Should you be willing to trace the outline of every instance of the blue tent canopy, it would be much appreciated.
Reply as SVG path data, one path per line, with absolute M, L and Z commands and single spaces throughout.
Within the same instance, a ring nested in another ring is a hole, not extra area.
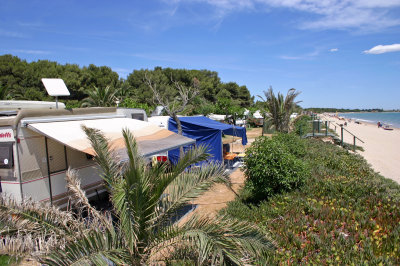
M 247 144 L 246 128 L 226 124 L 218 122 L 203 116 L 195 116 L 191 117 L 179 117 L 182 127 L 183 135 L 196 140 L 196 145 L 208 145 L 208 151 L 211 156 L 208 160 L 212 160 L 222 162 L 223 159 L 222 154 L 222 134 L 236 136 L 242 138 L 242 144 L 245 145 Z M 176 161 L 179 157 L 179 149 L 169 151 L 169 157 L 172 162 Z M 168 129 L 177 133 L 177 124 L 171 117 L 168 122 Z

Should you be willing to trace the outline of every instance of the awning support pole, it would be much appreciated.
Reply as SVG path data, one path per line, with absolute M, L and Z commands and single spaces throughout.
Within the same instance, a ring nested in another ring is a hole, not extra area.
M 24 201 L 23 189 L 22 184 L 22 174 L 20 161 L 20 157 L 18 143 L 19 145 L 18 136 L 18 126 L 16 126 L 15 135 L 15 140 L 16 156 L 18 172 L 18 180 L 20 185 L 21 203 L 25 202 Z
M 46 156 L 47 168 L 49 184 L 50 201 L 51 206 L 53 205 L 52 194 L 51 178 L 50 171 L 49 159 L 48 150 L 48 144 L 47 137 L 45 137 L 45 144 Z

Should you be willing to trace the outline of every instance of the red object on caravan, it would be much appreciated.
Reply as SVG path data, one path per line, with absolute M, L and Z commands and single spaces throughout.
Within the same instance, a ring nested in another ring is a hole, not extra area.
M 167 156 L 157 156 L 157 161 L 160 162 L 167 162 L 167 158 L 168 160 Z

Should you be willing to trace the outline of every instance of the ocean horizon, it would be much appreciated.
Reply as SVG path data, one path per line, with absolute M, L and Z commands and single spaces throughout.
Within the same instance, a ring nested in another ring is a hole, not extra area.
M 389 124 L 396 128 L 400 128 L 400 112 L 367 112 L 363 113 L 339 113 L 339 116 L 358 120 L 362 122 L 362 121 L 370 123 L 376 123 L 380 122 L 385 124 Z

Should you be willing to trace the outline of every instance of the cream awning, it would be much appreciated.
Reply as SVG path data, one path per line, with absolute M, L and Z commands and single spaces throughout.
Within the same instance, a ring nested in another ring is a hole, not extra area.
M 112 118 L 108 119 L 98 119 L 86 120 L 68 121 L 28 123 L 27 127 L 36 132 L 74 149 L 93 155 L 96 155 L 91 146 L 90 142 L 82 129 L 82 125 L 100 130 L 110 142 L 110 146 L 122 159 L 126 159 L 125 143 L 122 134 L 122 130 L 126 128 L 132 133 L 138 145 L 139 151 L 143 156 L 147 157 L 152 155 L 195 143 L 195 140 L 182 136 L 147 122 L 126 118 Z

